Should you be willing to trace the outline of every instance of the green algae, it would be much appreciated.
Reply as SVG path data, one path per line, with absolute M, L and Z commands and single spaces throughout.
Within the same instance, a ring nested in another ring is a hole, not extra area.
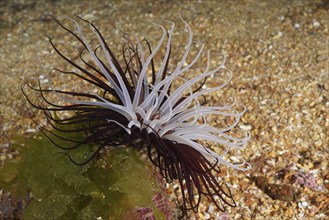
M 21 160 L 8 160 L 0 171 L 0 187 L 13 193 L 18 196 L 23 196 L 32 191 L 33 198 L 24 210 L 23 215 L 23 219 L 121 219 L 134 209 L 141 207 L 147 207 L 152 208 L 156 219 L 165 219 L 165 214 L 156 208 L 151 198 L 160 191 L 157 179 L 154 175 L 152 168 L 147 162 L 140 159 L 140 153 L 133 148 L 125 147 L 112 149 L 101 159 L 102 163 L 96 160 L 93 161 L 84 166 L 78 166 L 74 164 L 63 154 L 58 154 L 59 149 L 55 146 L 46 138 L 38 136 L 37 138 L 17 141 L 16 147 L 21 153 Z M 91 154 L 94 146 L 84 146 L 69 153 L 75 159 L 79 158 L 81 160 Z M 23 142 L 25 146 L 21 146 Z

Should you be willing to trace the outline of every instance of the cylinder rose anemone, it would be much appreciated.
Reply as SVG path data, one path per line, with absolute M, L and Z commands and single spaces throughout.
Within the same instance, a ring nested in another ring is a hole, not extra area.
M 222 165 L 239 170 L 250 170 L 250 165 L 244 161 L 232 163 L 228 158 L 230 151 L 244 149 L 249 139 L 249 133 L 236 128 L 245 108 L 238 105 L 234 98 L 228 103 L 223 102 L 220 106 L 208 106 L 205 101 L 205 94 L 218 91 L 227 85 L 232 76 L 231 71 L 225 68 L 225 56 L 218 66 L 211 68 L 211 52 L 203 53 L 204 45 L 200 44 L 195 54 L 191 59 L 191 50 L 196 44 L 193 40 L 193 33 L 189 25 L 182 19 L 189 36 L 182 54 L 176 56 L 172 51 L 173 35 L 175 24 L 166 20 L 162 21 L 170 28 L 153 23 L 163 34 L 153 48 L 148 40 L 140 40 L 133 32 L 132 37 L 125 33 L 123 35 L 122 57 L 116 57 L 97 27 L 91 22 L 78 17 L 79 21 L 87 24 L 97 40 L 89 43 L 78 21 L 70 19 L 74 27 L 73 31 L 54 18 L 58 25 L 70 35 L 77 40 L 82 50 L 78 58 L 70 58 L 60 51 L 51 37 L 47 37 L 55 52 L 71 66 L 71 70 L 52 69 L 51 74 L 63 74 L 87 86 L 83 91 L 55 88 L 51 81 L 45 86 L 40 82 L 36 88 L 28 84 L 22 85 L 22 91 L 29 102 L 36 108 L 42 110 L 52 129 L 41 127 L 41 131 L 57 146 L 63 150 L 73 150 L 83 145 L 92 143 L 98 146 L 94 153 L 85 161 L 78 162 L 69 157 L 74 163 L 82 165 L 87 163 L 104 148 L 123 145 L 144 148 L 150 160 L 158 169 L 167 182 L 178 181 L 181 187 L 182 203 L 184 214 L 189 210 L 197 211 L 202 195 L 211 199 L 218 209 L 224 211 L 226 205 L 236 206 L 229 188 L 217 175 Z M 195 75 L 190 73 L 204 54 L 208 57 L 203 71 Z M 60 133 L 74 133 L 83 132 L 84 138 L 79 140 L 66 138 Z M 37 92 L 40 96 L 40 102 L 33 101 L 26 89 Z M 68 145 L 62 146 L 57 143 L 59 139 L 66 141 Z M 208 124 L 211 117 L 217 128 Z M 80 125 L 84 126 L 67 126 L 65 125 Z M 214 79 L 210 83 L 208 78 Z M 98 46 L 93 46 L 96 41 Z

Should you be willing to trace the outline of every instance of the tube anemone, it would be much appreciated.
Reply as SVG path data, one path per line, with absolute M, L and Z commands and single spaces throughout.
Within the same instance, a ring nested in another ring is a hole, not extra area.
M 92 23 L 77 16 L 79 22 L 86 23 L 96 38 L 98 46 L 94 47 L 89 43 L 77 21 L 70 19 L 74 27 L 73 31 L 53 17 L 54 21 L 65 31 L 79 42 L 83 49 L 79 56 L 80 61 L 70 58 L 60 51 L 51 37 L 48 37 L 50 44 L 58 55 L 72 67 L 70 71 L 61 70 L 56 68 L 52 70 L 50 74 L 62 74 L 70 76 L 72 80 L 80 81 L 96 89 L 82 92 L 55 88 L 49 79 L 48 87 L 44 87 L 40 81 L 38 87 L 33 87 L 27 83 L 21 87 L 24 95 L 32 106 L 43 111 L 46 119 L 52 129 L 40 126 L 41 130 L 51 142 L 61 149 L 69 151 L 91 143 L 98 147 L 88 160 L 78 162 L 74 160 L 67 154 L 73 163 L 83 165 L 92 160 L 103 148 L 123 145 L 134 146 L 145 148 L 151 161 L 159 170 L 168 183 L 177 180 L 181 186 L 183 212 L 187 215 L 187 209 L 197 212 L 202 196 L 209 197 L 219 210 L 225 211 L 225 205 L 236 206 L 229 188 L 223 181 L 219 180 L 216 174 L 221 173 L 220 166 L 224 165 L 239 170 L 245 170 L 250 169 L 250 165 L 242 159 L 240 163 L 231 163 L 227 158 L 227 154 L 232 150 L 245 148 L 249 138 L 249 132 L 240 131 L 238 135 L 231 131 L 236 127 L 246 108 L 238 108 L 235 99 L 231 102 L 218 106 L 207 106 L 199 101 L 207 94 L 220 90 L 228 84 L 232 77 L 231 71 L 225 68 L 225 59 L 215 68 L 210 67 L 210 50 L 206 52 L 207 60 L 206 69 L 196 76 L 186 78 L 184 74 L 188 73 L 196 64 L 203 53 L 204 45 L 199 48 L 194 58 L 188 64 L 188 58 L 193 43 L 193 33 L 189 25 L 181 18 L 189 34 L 183 55 L 174 68 L 169 68 L 170 58 L 174 56 L 172 52 L 172 40 L 175 23 L 164 20 L 170 27 L 154 24 L 162 30 L 162 36 L 154 47 L 145 39 L 141 41 L 134 35 L 134 41 L 125 32 L 123 37 L 125 41 L 122 47 L 122 62 L 117 59 L 97 27 Z M 234 120 L 230 123 L 222 123 L 218 129 L 206 123 L 210 116 L 220 116 L 224 121 L 229 118 Z M 80 132 L 84 134 L 84 138 L 79 140 L 63 137 L 62 133 L 75 133 Z M 212 87 L 206 86 L 208 77 L 222 78 L 222 83 Z M 40 102 L 33 102 L 27 89 L 36 92 L 40 95 Z M 166 49 L 163 58 L 159 61 L 155 58 L 162 46 Z M 57 145 L 57 140 L 63 140 L 67 142 L 66 146 Z M 179 86 L 172 86 L 180 82 Z

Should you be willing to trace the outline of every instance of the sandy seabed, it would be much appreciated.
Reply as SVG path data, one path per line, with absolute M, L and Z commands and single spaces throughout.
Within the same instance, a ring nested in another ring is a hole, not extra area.
M 233 79 L 226 89 L 226 95 L 235 97 L 248 108 L 239 125 L 241 129 L 250 131 L 252 137 L 242 156 L 253 165 L 253 169 L 247 172 L 240 172 L 223 167 L 221 177 L 231 184 L 238 206 L 234 208 L 228 208 L 223 214 L 209 201 L 203 199 L 198 213 L 191 215 L 191 219 L 328 219 L 329 215 L 329 80 L 329 1 L 258 1 L 254 0 L 236 1 L 172 1 L 168 0 L 156 1 L 26 1 L 12 0 L 0 2 L 0 149 L 1 164 L 8 158 L 20 156 L 11 148 L 13 134 L 29 136 L 36 132 L 36 126 L 30 118 L 42 120 L 42 115 L 28 105 L 19 88 L 23 82 L 33 80 L 42 75 L 47 75 L 58 59 L 45 36 L 46 34 L 61 40 L 61 46 L 74 46 L 47 15 L 49 13 L 57 16 L 63 20 L 65 16 L 72 17 L 76 14 L 92 21 L 102 30 L 109 43 L 115 47 L 120 41 L 120 29 L 132 28 L 152 41 L 157 35 L 150 34 L 151 29 L 147 19 L 158 21 L 163 17 L 179 23 L 179 9 L 184 18 L 192 27 L 196 41 L 204 43 L 207 48 L 218 51 L 228 57 L 226 67 L 233 71 Z M 0 206 L 4 210 L 4 204 L 8 204 L 8 195 L 1 189 Z M 186 40 L 183 36 L 173 40 L 177 44 L 185 45 Z M 213 102 L 219 101 L 220 97 L 213 93 L 212 98 Z M 173 189 L 168 188 L 168 193 L 175 193 Z M 0 210 L 0 217 L 4 211 Z M 177 193 L 176 199 L 180 199 Z

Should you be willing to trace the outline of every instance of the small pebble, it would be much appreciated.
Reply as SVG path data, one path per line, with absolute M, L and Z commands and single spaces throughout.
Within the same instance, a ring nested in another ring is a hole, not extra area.
M 283 35 L 283 34 L 280 30 L 274 37 L 273 35 L 273 39 L 278 39 L 282 37 Z
M 37 129 L 32 129 L 30 128 L 25 131 L 27 133 L 34 133 L 38 131 Z
M 308 205 L 309 204 L 305 201 L 301 202 L 299 202 L 298 205 L 299 208 L 303 209 L 307 207 Z
M 320 25 L 320 23 L 319 22 L 315 20 L 314 22 L 313 20 L 313 26 L 315 27 L 319 27 Z
M 212 205 L 210 205 L 208 209 L 208 213 L 212 213 L 214 210 L 214 206 Z
M 252 129 L 252 126 L 250 125 L 245 125 L 243 124 L 239 126 L 242 130 L 249 131 L 253 130 Z
M 240 160 L 235 156 L 231 156 L 230 159 L 234 162 L 238 163 Z
M 273 159 L 269 159 L 271 160 L 266 160 L 266 164 L 269 166 L 274 167 L 275 165 L 275 160 Z

